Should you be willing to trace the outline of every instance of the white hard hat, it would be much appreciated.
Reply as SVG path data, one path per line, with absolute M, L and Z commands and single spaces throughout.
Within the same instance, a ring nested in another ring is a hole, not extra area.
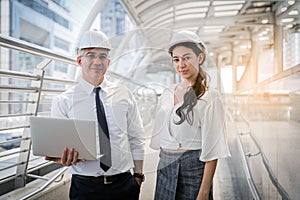
M 179 31 L 174 33 L 167 47 L 168 49 L 168 50 L 173 46 L 180 43 L 186 42 L 190 42 L 198 44 L 202 43 L 200 39 L 197 34 L 191 31 L 185 30 L 181 30 Z
M 107 36 L 102 32 L 98 30 L 91 30 L 87 31 L 83 34 L 82 34 L 81 38 L 80 38 L 76 48 L 77 54 L 79 50 L 89 48 L 102 48 L 106 49 L 111 50 L 111 45 Z

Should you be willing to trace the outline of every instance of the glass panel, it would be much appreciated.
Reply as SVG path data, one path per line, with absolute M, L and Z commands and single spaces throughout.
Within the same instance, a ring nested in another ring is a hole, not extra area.
M 191 8 L 200 7 L 204 7 L 209 6 L 210 2 L 208 1 L 194 1 L 196 2 L 184 3 L 183 3 L 177 6 L 177 8 L 185 9 L 186 8 Z
M 235 4 L 242 4 L 246 2 L 244 1 L 213 1 L 213 5 L 220 5 Z
M 202 13 L 207 12 L 207 8 L 191 8 L 187 9 L 176 9 L 176 15 L 186 14 L 197 13 Z
M 241 9 L 243 5 L 241 4 L 237 4 L 239 5 L 235 5 L 223 6 L 218 6 L 214 7 L 215 12 L 216 11 L 220 11 L 233 10 L 237 10 Z
M 215 12 L 215 16 L 217 17 L 226 16 L 233 16 L 237 14 L 239 12 L 237 11 L 228 11 L 226 12 Z
M 202 14 L 196 14 L 188 15 L 176 16 L 176 20 L 186 20 L 191 19 L 196 20 L 200 18 L 203 18 L 207 15 L 204 13 Z

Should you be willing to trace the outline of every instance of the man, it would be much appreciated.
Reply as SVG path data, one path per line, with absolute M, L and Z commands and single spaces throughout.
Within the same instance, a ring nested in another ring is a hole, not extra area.
M 105 155 L 98 160 L 87 161 L 78 159 L 78 152 L 72 148 L 64 148 L 61 158 L 53 158 L 47 157 L 44 159 L 54 161 L 65 166 L 70 166 L 70 172 L 72 176 L 71 186 L 69 195 L 70 199 L 128 199 L 138 199 L 141 185 L 144 179 L 143 170 L 144 144 L 145 144 L 144 131 L 135 100 L 131 92 L 124 86 L 112 83 L 105 78 L 105 74 L 110 63 L 108 55 L 111 48 L 108 38 L 105 34 L 100 31 L 86 31 L 80 38 L 77 48 L 77 63 L 82 69 L 82 77 L 77 85 L 68 90 L 62 94 L 54 98 L 52 105 L 51 116 L 59 118 L 66 118 L 96 120 L 99 124 L 98 128 L 100 140 L 99 148 L 100 154 Z M 133 176 L 130 172 L 132 168 L 134 172 Z

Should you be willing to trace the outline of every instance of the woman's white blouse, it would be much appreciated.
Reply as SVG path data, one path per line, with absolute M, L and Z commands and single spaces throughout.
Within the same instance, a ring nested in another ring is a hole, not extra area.
M 154 149 L 159 149 L 159 148 L 175 150 L 181 149 L 192 150 L 196 150 L 201 149 L 201 154 L 199 159 L 204 162 L 216 159 L 224 158 L 230 156 L 227 142 L 225 110 L 220 92 L 210 87 L 207 92 L 198 100 L 193 110 L 193 122 L 191 125 L 185 120 L 182 124 L 178 125 L 174 124 L 173 121 L 178 121 L 179 117 L 175 113 L 176 109 L 183 103 L 180 102 L 174 106 L 174 93 L 175 85 L 173 87 L 169 89 L 165 89 L 158 102 L 151 143 L 150 142 L 150 147 Z M 184 113 L 186 114 L 186 109 L 184 109 Z M 190 118 L 192 116 L 190 112 Z

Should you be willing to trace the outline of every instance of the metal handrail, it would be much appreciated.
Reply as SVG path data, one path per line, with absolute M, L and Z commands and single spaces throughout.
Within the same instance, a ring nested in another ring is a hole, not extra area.
M 40 75 L 33 75 L 29 73 L 20 72 L 16 71 L 0 70 L 0 75 L 4 76 L 17 78 L 29 80 L 40 80 Z M 63 79 L 53 78 L 54 77 L 45 76 L 44 79 L 44 81 L 51 82 L 58 82 L 68 84 L 76 84 L 76 81 Z
M 23 141 L 21 140 L 26 140 L 31 138 L 19 138 L 17 139 L 13 139 L 2 142 L 0 142 L 0 145 L 13 143 Z M 0 159 L 2 157 L 0 154 Z
M 0 90 L 6 91 L 10 91 L 10 93 L 13 89 L 16 92 L 22 92 L 26 91 L 27 92 L 31 92 L 35 93 L 38 92 L 39 88 L 35 87 L 28 87 L 14 86 L 6 85 L 2 85 L 1 87 L 0 85 Z
M 13 86 L 0 86 L 0 90 L 4 90 L 12 92 L 11 91 L 13 90 L 14 92 L 27 91 L 25 92 L 38 93 L 40 90 L 40 88 L 36 87 L 29 87 Z M 61 93 L 65 91 L 65 90 L 49 89 L 42 89 L 42 92 L 53 93 Z
M 62 55 L 59 53 L 55 53 L 48 49 L 35 45 L 7 36 L 0 35 L 0 46 L 9 48 L 10 49 L 14 49 L 35 55 L 51 59 L 49 60 L 44 60 L 40 65 L 39 69 L 42 70 L 42 74 L 38 74 L 34 75 L 27 73 L 21 72 L 0 70 L 0 75 L 4 77 L 6 76 L 12 78 L 26 79 L 29 80 L 40 81 L 40 84 L 36 87 L 36 85 L 28 87 L 12 85 L 1 85 L 0 90 L 4 91 L 15 92 L 29 92 L 38 93 L 38 99 L 34 99 L 33 103 L 37 105 L 39 104 L 40 96 L 40 92 L 49 93 L 60 93 L 66 90 L 43 89 L 42 84 L 43 81 L 52 82 L 60 82 L 64 84 L 73 84 L 77 81 L 57 79 L 50 77 L 44 77 L 43 69 L 53 60 L 64 62 L 72 65 L 77 66 L 76 60 L 67 56 Z M 13 177 L 8 177 L 10 180 L 19 179 L 21 178 L 23 183 L 25 183 L 22 178 L 18 176 L 22 174 L 23 178 L 29 171 L 26 164 L 32 160 L 24 159 L 20 160 L 20 157 L 18 163 L 14 164 L 15 165 L 6 166 L 3 170 L 18 166 L 22 166 Z M 27 124 L 26 126 L 13 127 L 1 128 L 0 131 L 8 130 L 12 130 L 20 128 L 30 128 Z M 15 154 L 19 153 L 21 155 L 25 151 L 30 152 L 30 146 L 22 149 L 21 147 L 19 151 L 12 153 Z M 2 117 L 22 116 L 29 115 L 25 114 L 13 114 L 9 115 L 2 115 Z M 15 187 L 24 186 L 21 182 Z M 12 103 L 17 103 L 17 101 L 8 102 L 4 100 L 3 102 Z M 5 156 L 13 155 L 6 152 L 4 155 Z M 9 181 L 6 178 L 5 180 L 0 182 Z M 37 111 L 35 108 L 35 115 Z M 25 101 L 21 102 L 25 104 Z
M 12 155 L 19 153 L 20 153 L 20 149 L 18 148 L 17 148 L 10 150 L 9 153 L 5 152 L 1 152 L 0 157 L 0 158 Z M 0 170 L 1 172 L 1 168 Z
M 247 125 L 249 129 L 249 134 L 259 151 L 264 165 L 267 171 L 273 185 L 274 185 L 281 196 L 283 200 L 291 200 L 290 196 L 289 195 L 285 190 L 281 184 L 279 182 L 268 160 L 267 156 L 266 156 L 260 143 L 259 142 L 258 138 L 253 134 L 253 131 L 251 131 L 249 119 L 248 121 L 246 118 L 240 110 L 239 111 L 241 116 Z
M 21 113 L 17 114 L 8 114 L 0 115 L 0 118 L 4 118 L 15 117 L 26 116 L 30 116 L 34 114 L 32 113 Z
M 25 200 L 30 198 L 31 197 L 32 197 L 41 192 L 46 188 L 60 176 L 63 175 L 68 168 L 69 167 L 65 167 L 63 168 L 54 176 L 41 187 L 38 189 L 30 193 L 25 196 L 24 196 L 18 200 Z
M 246 156 L 242 156 L 242 162 L 244 169 L 244 171 L 246 175 L 247 182 L 253 197 L 256 200 L 260 200 L 261 198 L 258 192 L 254 182 L 253 179 L 250 168 L 249 167 L 248 163 L 245 157 Z M 241 155 L 245 155 L 245 152 L 240 138 L 238 135 L 238 139 L 237 142 L 239 150 L 241 154 Z
M 1 103 L 6 104 L 15 104 L 28 103 L 33 104 L 37 102 L 35 101 L 30 101 L 16 100 L 0 100 L 0 104 L 3 104 Z
M 29 80 L 39 80 L 40 77 L 37 75 L 33 75 L 29 73 L 19 72 L 15 71 L 1 70 L 0 71 L 0 75 L 3 76 L 13 78 L 11 77 L 17 78 L 21 78 Z
M 0 131 L 14 130 L 17 129 L 25 128 L 29 128 L 29 125 L 23 125 L 23 126 L 9 127 L 4 128 L 0 128 Z
M 57 53 L 50 50 L 46 48 L 36 45 L 7 36 L 0 34 L 0 46 L 2 46 L 8 48 L 13 49 L 24 52 L 43 57 L 48 58 L 52 60 L 55 60 L 65 62 L 73 65 L 77 65 L 77 63 L 75 59 L 73 59 L 66 55 L 62 55 L 61 53 Z
M 237 129 L 236 125 L 235 125 L 237 136 L 237 141 L 238 149 L 240 153 L 241 157 L 241 159 L 243 166 L 246 177 L 246 180 L 250 190 L 253 198 L 255 199 L 253 200 L 260 200 L 261 198 L 256 187 L 254 182 L 253 179 L 250 168 L 249 167 L 247 160 L 245 156 L 245 152 L 242 144 L 241 139 L 238 133 L 238 129 Z M 227 117 L 229 117 L 233 122 L 232 116 L 227 113 Z
M 25 163 L 23 162 L 18 162 L 20 163 L 13 164 L 3 168 L 1 168 L 1 171 L 3 171 L 17 166 L 22 165 Z M 20 153 L 26 152 L 30 150 L 23 150 L 25 151 L 20 151 Z
M 30 173 L 34 171 L 35 170 L 37 170 L 52 164 L 53 163 L 49 161 L 47 162 L 46 162 L 37 166 L 36 166 L 33 168 L 32 169 L 28 169 L 27 173 Z M 16 178 L 16 175 L 8 177 L 7 177 L 1 180 L 0 179 L 0 184 L 1 184 L 8 181 L 12 180 Z M 37 159 L 31 159 L 33 160 L 29 160 L 32 161 Z

